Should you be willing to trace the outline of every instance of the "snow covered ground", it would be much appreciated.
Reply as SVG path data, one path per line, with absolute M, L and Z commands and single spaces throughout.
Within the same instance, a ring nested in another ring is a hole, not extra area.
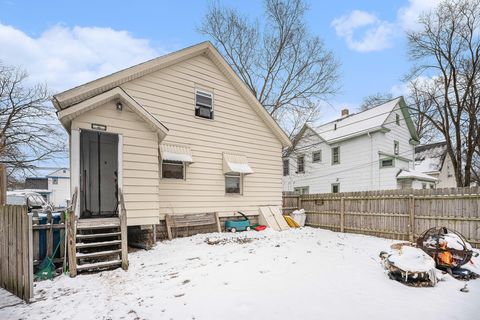
M 65 276 L 35 284 L 36 302 L 0 309 L 0 319 L 244 319 L 426 319 L 480 319 L 480 280 L 468 282 L 469 293 L 459 291 L 466 283 L 447 276 L 433 288 L 421 288 L 409 287 L 388 278 L 380 262 L 379 252 L 387 249 L 395 241 L 366 236 L 336 233 L 319 229 L 306 228 L 281 232 L 273 231 L 201 235 L 159 243 L 154 250 L 129 253 L 130 267 L 127 272 L 120 269 L 94 274 L 80 275 L 75 278 Z M 217 244 L 206 244 L 206 238 Z

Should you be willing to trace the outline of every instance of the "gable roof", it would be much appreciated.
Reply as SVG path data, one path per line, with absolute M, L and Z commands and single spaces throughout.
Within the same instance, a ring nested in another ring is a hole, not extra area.
M 231 82 L 245 100 L 249 103 L 259 116 L 281 142 L 283 146 L 290 146 L 291 143 L 288 137 L 275 121 L 255 97 L 248 87 L 238 76 L 213 45 L 207 41 L 145 62 L 120 71 L 76 87 L 58 94 L 54 95 L 52 101 L 59 114 L 75 105 L 79 104 L 132 80 L 162 69 L 177 63 L 191 58 L 203 54 L 209 57 L 212 61 Z
M 324 139 L 329 144 L 345 140 L 371 132 L 386 130 L 385 124 L 387 124 L 387 120 L 393 110 L 398 106 L 402 112 L 411 136 L 412 140 L 419 141 L 409 113 L 408 108 L 405 103 L 403 97 L 398 97 L 377 106 L 364 111 L 352 114 L 348 116 L 337 119 L 314 128 L 318 135 Z
M 444 140 L 443 142 L 439 142 L 420 146 L 415 147 L 415 170 L 422 172 L 433 172 L 441 170 L 447 154 L 446 143 Z
M 46 175 L 46 177 L 53 177 L 70 178 L 70 170 L 66 168 L 63 168 L 56 170 L 52 172 L 51 173 Z
M 115 88 L 92 97 L 69 107 L 70 108 L 63 109 L 58 112 L 58 117 L 65 128 L 69 129 L 73 119 L 88 111 L 96 108 L 106 103 L 113 101 L 122 101 L 128 104 L 131 110 L 133 111 L 148 124 L 152 127 L 157 134 L 162 138 L 166 136 L 168 132 L 168 128 L 163 125 L 157 118 L 150 113 L 134 99 L 129 95 L 120 87 L 115 87 Z

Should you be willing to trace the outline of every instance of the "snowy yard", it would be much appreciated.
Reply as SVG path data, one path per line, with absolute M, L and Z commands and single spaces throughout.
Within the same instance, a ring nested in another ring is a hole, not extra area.
M 37 303 L 0 309 L 0 319 L 390 319 L 450 319 L 480 319 L 480 279 L 468 282 L 469 293 L 460 292 L 466 283 L 447 276 L 433 288 L 408 287 L 387 277 L 378 257 L 380 250 L 387 250 L 394 241 L 366 236 L 336 233 L 319 229 L 306 228 L 281 232 L 268 231 L 236 234 L 208 234 L 158 243 L 154 250 L 136 252 L 129 255 L 130 267 L 127 273 L 120 269 L 96 274 L 79 275 L 75 279 L 64 276 L 37 284 L 35 290 Z M 221 240 L 217 245 L 206 244 L 206 238 Z

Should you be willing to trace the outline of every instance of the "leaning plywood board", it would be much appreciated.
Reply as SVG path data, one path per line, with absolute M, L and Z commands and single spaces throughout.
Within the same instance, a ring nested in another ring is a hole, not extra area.
M 288 224 L 287 224 L 278 207 L 269 206 L 271 207 L 260 207 L 259 223 L 271 228 L 277 231 L 281 231 L 289 229 Z
M 289 227 L 279 208 L 275 206 L 270 206 L 269 208 L 273 215 L 273 216 L 277 222 L 278 225 L 281 231 L 290 229 L 289 228 Z
M 271 211 L 268 207 L 260 207 L 259 222 L 262 225 L 264 225 L 273 229 L 273 230 L 280 231 L 280 227 L 278 224 Z

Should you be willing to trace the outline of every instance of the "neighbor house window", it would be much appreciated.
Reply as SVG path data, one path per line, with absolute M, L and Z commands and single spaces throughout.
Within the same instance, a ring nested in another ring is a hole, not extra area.
M 225 174 L 225 192 L 228 194 L 241 194 L 242 192 L 242 175 L 239 173 L 227 173 L 229 174 Z
M 340 184 L 338 183 L 334 183 L 331 185 L 331 189 L 332 193 L 339 193 L 340 191 Z
M 289 174 L 289 159 L 284 159 L 283 162 L 283 176 L 288 176 Z
M 210 119 L 213 119 L 213 95 L 210 93 L 203 91 L 199 91 L 197 90 L 195 94 L 195 115 L 199 117 Z
M 395 114 L 396 123 L 399 127 L 400 125 L 400 116 L 397 114 Z
M 177 161 L 163 160 L 162 163 L 162 178 L 173 179 L 184 179 L 185 175 L 185 167 L 184 162 Z
M 305 157 L 302 155 L 297 157 L 297 173 L 304 173 L 305 171 Z
M 321 160 L 321 150 L 317 151 L 314 151 L 312 154 L 312 162 L 320 162 Z
M 381 159 L 380 162 L 380 168 L 386 168 L 393 167 L 394 165 L 394 160 L 391 158 L 387 159 Z
M 394 141 L 394 153 L 395 155 L 399 155 L 400 152 L 399 147 L 399 143 L 398 141 Z
M 309 187 L 307 186 L 303 186 L 301 187 L 296 187 L 294 188 L 294 192 L 300 194 L 308 194 L 309 192 Z
M 340 147 L 336 147 L 332 148 L 332 164 L 339 164 L 340 162 Z
M 435 184 L 430 184 L 430 189 L 435 189 Z
M 427 184 L 426 183 L 422 183 L 422 189 L 427 189 Z
M 58 178 L 52 178 L 52 184 L 54 185 L 58 185 Z

